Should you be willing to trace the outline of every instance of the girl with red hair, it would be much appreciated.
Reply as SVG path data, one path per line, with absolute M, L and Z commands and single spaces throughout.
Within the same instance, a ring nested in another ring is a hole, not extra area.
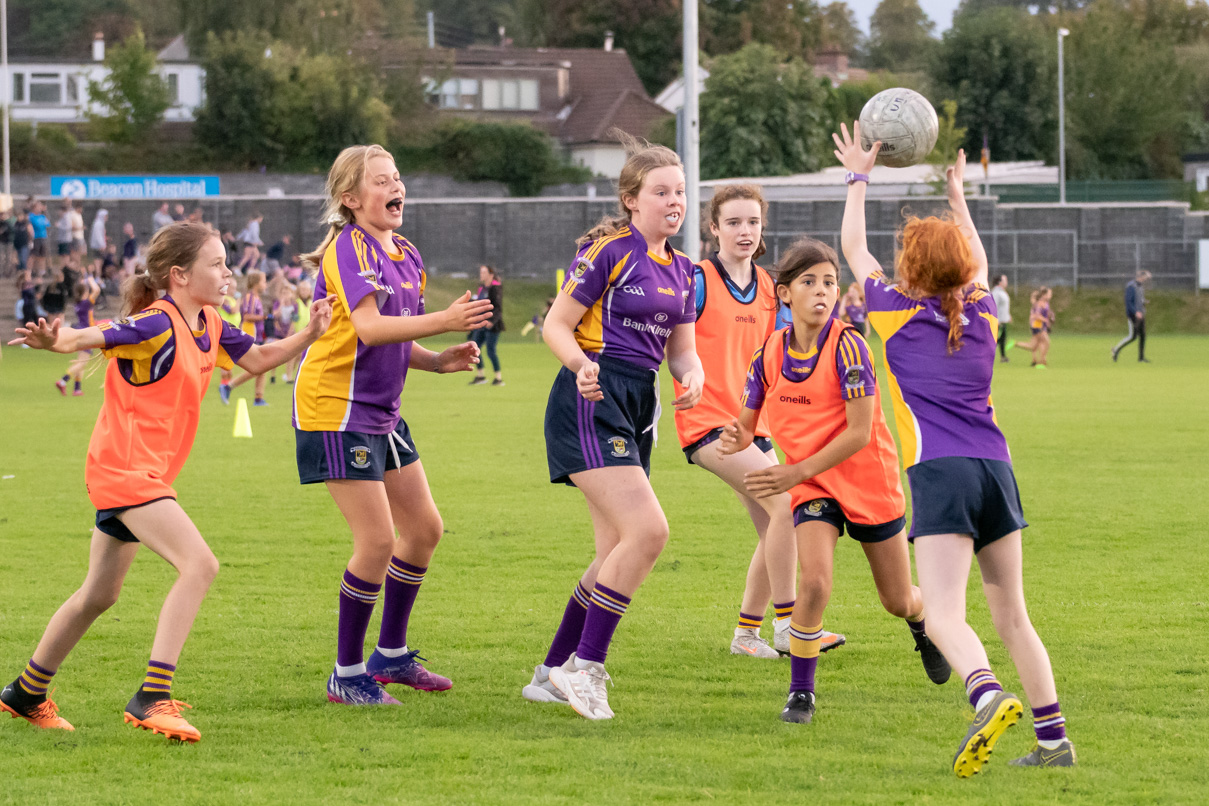
M 1033 711 L 1038 744 L 1031 753 L 1011 762 L 1015 766 L 1073 766 L 1077 758 L 1067 739 L 1048 654 L 1029 619 L 1023 594 L 1021 529 L 1026 526 L 1006 441 L 996 422 L 990 396 L 998 324 L 996 308 L 987 288 L 988 261 L 964 197 L 964 151 L 946 173 L 951 217 L 910 218 L 902 228 L 894 281 L 887 278 L 867 246 L 864 207 L 868 178 L 881 144 L 865 151 L 856 122 L 850 137 L 846 125 L 834 136 L 837 157 L 847 169 L 848 192 L 841 234 L 844 255 L 858 282 L 864 284 L 870 322 L 881 338 L 903 461 L 907 471 L 913 506 L 910 540 L 914 543 L 917 573 L 928 618 L 928 633 L 963 680 L 976 715 L 953 760 L 953 772 L 964 779 L 980 771 L 1001 735 L 1019 719 L 1024 709 L 1018 697 L 1004 691 L 991 670 L 983 644 L 966 621 L 966 591 L 972 559 L 977 556 L 988 606 L 997 632 L 1008 648 Z

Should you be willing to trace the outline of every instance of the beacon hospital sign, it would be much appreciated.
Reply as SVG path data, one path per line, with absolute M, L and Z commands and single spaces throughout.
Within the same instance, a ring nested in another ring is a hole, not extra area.
M 183 199 L 220 195 L 219 176 L 51 176 L 50 196 L 79 199 Z

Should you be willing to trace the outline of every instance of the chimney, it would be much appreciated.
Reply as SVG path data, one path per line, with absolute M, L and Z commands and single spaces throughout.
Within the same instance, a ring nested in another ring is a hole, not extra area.
M 105 58 L 105 42 L 103 32 L 99 31 L 95 33 L 92 45 L 92 57 L 95 62 L 103 62 Z
M 607 52 L 612 52 L 614 47 L 614 31 L 605 31 L 604 50 Z

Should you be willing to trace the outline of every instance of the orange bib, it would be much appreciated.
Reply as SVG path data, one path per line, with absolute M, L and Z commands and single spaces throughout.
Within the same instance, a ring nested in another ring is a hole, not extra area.
M 98 510 L 135 506 L 158 499 L 177 497 L 171 486 L 190 452 L 196 433 L 201 404 L 215 364 L 223 322 L 211 306 L 203 307 L 203 316 L 210 339 L 209 351 L 200 351 L 189 326 L 171 301 L 159 300 L 148 307 L 165 311 L 171 320 L 174 347 L 169 372 L 153 383 L 136 386 L 127 381 L 118 370 L 117 359 L 111 359 L 106 371 L 104 399 L 89 445 L 85 468 L 85 479 L 90 500 Z
M 764 269 L 753 266 L 754 279 L 759 285 L 754 299 L 750 304 L 737 301 L 728 289 L 720 268 L 707 259 L 700 261 L 705 288 L 705 306 L 695 325 L 696 350 L 705 371 L 705 385 L 699 402 L 694 408 L 674 413 L 680 445 L 686 447 L 701 439 L 712 430 L 724 426 L 739 414 L 748 365 L 753 354 L 773 330 L 776 316 L 776 300 L 773 281 Z M 769 437 L 767 416 L 761 413 L 755 431 L 756 436 Z M 674 381 L 676 396 L 680 395 L 685 388 Z
M 763 409 L 768 416 L 774 440 L 785 453 L 788 463 L 796 463 L 815 454 L 847 428 L 846 403 L 841 394 L 841 380 L 836 368 L 836 353 L 841 333 L 852 326 L 834 320 L 811 375 L 803 381 L 793 382 L 783 376 L 782 367 L 787 329 L 777 331 L 765 343 L 763 358 L 765 377 L 768 383 Z M 899 475 L 897 452 L 882 411 L 879 393 L 875 398 L 875 414 L 870 443 L 838 465 L 794 487 L 790 492 L 794 510 L 802 503 L 819 498 L 831 498 L 837 501 L 849 521 L 867 525 L 888 523 L 905 514 L 905 500 Z

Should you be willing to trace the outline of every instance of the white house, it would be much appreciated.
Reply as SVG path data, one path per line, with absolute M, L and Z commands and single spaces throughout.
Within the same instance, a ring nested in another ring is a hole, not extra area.
M 11 108 L 11 120 L 42 123 L 85 123 L 90 107 L 97 111 L 89 102 L 88 85 L 89 80 L 101 82 L 108 73 L 104 65 L 105 41 L 99 33 L 93 43 L 91 60 L 27 58 L 9 62 L 9 80 L 0 83 Z M 204 97 L 204 71 L 198 63 L 191 60 L 189 50 L 182 36 L 178 36 L 157 54 L 160 65 L 159 71 L 168 84 L 171 105 L 165 114 L 165 121 L 191 122 Z

